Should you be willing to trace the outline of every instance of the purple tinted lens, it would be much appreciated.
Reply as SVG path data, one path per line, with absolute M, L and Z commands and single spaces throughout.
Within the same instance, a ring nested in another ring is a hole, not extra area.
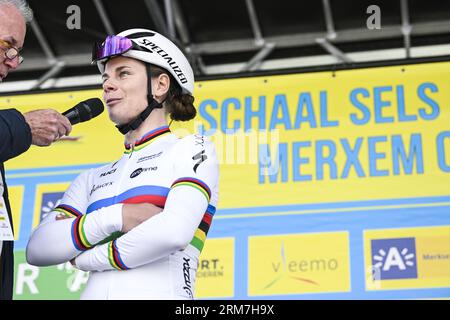
M 122 54 L 126 52 L 131 49 L 133 45 L 131 40 L 127 38 L 116 36 L 108 36 L 102 45 L 98 43 L 94 45 L 92 56 L 92 61 L 95 61 Z

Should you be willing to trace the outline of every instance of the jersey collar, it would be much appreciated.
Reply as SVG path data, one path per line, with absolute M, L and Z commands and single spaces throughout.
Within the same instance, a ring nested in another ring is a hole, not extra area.
M 170 133 L 171 132 L 168 126 L 167 125 L 155 129 L 147 133 L 141 138 L 135 142 L 134 147 L 134 151 L 137 151 L 144 148 L 153 142 L 161 137 Z M 127 154 L 131 152 L 132 150 L 132 145 L 127 143 L 125 143 L 125 153 Z

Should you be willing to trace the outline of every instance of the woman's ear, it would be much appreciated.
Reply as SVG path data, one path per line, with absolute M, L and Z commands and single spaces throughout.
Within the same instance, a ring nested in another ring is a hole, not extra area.
M 155 97 L 155 99 L 159 101 L 160 102 L 164 99 L 168 92 L 170 87 L 170 78 L 167 74 L 163 73 L 153 79 L 154 88 L 153 89 L 153 93 Z

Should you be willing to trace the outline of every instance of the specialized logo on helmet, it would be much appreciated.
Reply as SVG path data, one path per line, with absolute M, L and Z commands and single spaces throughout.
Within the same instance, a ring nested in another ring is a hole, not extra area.
M 168 64 L 177 76 L 180 81 L 182 84 L 186 84 L 188 81 L 186 77 L 181 69 L 177 64 L 173 58 L 166 52 L 157 45 L 147 39 L 141 39 L 143 40 L 138 40 L 138 44 L 142 46 L 145 46 L 145 49 L 151 53 L 156 53 L 160 55 Z

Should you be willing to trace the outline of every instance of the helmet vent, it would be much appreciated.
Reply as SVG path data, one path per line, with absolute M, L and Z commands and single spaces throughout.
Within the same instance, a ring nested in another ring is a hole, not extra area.
M 134 33 L 126 36 L 126 38 L 133 39 L 135 39 L 145 37 L 151 37 L 155 35 L 155 33 L 149 32 L 137 32 L 139 33 Z

